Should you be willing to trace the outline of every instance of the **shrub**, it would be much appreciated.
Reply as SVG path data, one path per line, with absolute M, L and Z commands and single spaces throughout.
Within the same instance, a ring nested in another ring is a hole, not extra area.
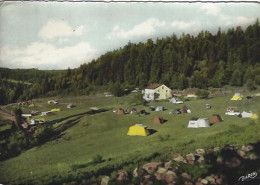
M 157 100 L 159 98 L 159 94 L 158 93 L 154 93 L 154 100 Z
M 111 84 L 109 88 L 110 92 L 114 95 L 118 97 L 123 96 L 124 95 L 124 91 L 123 91 L 122 87 L 119 82 L 118 82 Z
M 252 91 L 257 89 L 257 88 L 253 80 L 249 79 L 247 82 L 247 87 L 249 91 Z
M 208 98 L 209 96 L 209 92 L 206 90 L 202 89 L 198 89 L 196 92 L 196 94 L 199 98 L 204 99 Z
M 15 107 L 13 110 L 15 117 L 15 124 L 13 125 L 13 129 L 22 129 L 21 125 L 23 120 L 22 115 L 22 109 L 19 107 Z
M 145 105 L 146 103 L 147 102 L 143 99 L 143 95 L 141 93 L 137 93 L 129 103 L 130 105 L 134 104 L 132 105 Z
M 103 160 L 101 155 L 98 154 L 92 158 L 92 162 L 95 164 L 101 163 Z
M 164 136 L 162 135 L 158 135 L 159 142 L 160 140 L 161 142 L 170 140 L 170 135 L 168 134 Z

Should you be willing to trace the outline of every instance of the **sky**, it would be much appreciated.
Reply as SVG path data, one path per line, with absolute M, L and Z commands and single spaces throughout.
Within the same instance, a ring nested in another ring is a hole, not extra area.
M 81 64 L 90 62 L 106 52 L 115 50 L 125 46 L 129 41 L 133 43 L 145 42 L 150 38 L 155 39 L 173 35 L 174 34 L 179 37 L 182 33 L 188 33 L 195 36 L 202 30 L 207 30 L 215 34 L 220 27 L 223 32 L 229 28 L 240 26 L 245 29 L 249 24 L 254 24 L 257 18 L 260 19 L 260 4 L 254 3 L 186 3 L 169 2 L 167 3 L 137 2 L 108 2 L 27 2 L 5 2 L 0 5 L 0 67 L 15 68 L 37 68 L 43 70 L 78 68 Z

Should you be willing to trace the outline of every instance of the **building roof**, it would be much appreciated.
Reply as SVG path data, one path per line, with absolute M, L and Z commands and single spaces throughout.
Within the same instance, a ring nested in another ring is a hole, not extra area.
M 148 89 L 155 89 L 161 86 L 161 84 L 153 83 L 155 84 L 152 84 L 145 88 Z

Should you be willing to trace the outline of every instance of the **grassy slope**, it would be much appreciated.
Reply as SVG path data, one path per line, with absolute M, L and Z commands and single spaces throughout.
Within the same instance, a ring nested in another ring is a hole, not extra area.
M 176 105 L 165 102 L 158 102 L 150 103 L 155 106 L 160 105 L 164 106 L 169 110 L 162 112 L 151 112 L 151 114 L 146 116 L 130 115 L 116 115 L 112 113 L 112 109 L 118 107 L 129 108 L 128 102 L 131 98 L 130 96 L 119 98 L 90 98 L 82 97 L 78 99 L 61 99 L 59 105 L 47 105 L 47 99 L 39 101 L 35 103 L 36 107 L 30 109 L 44 110 L 56 107 L 60 107 L 64 110 L 55 115 L 47 118 L 50 120 L 57 119 L 71 115 L 88 111 L 90 107 L 94 106 L 108 108 L 109 111 L 96 114 L 83 116 L 78 123 L 65 131 L 61 138 L 48 142 L 41 146 L 35 147 L 14 158 L 0 162 L 0 168 L 1 172 L 0 177 L 4 183 L 32 182 L 36 182 L 40 179 L 47 181 L 56 175 L 65 176 L 69 173 L 76 173 L 72 171 L 72 165 L 79 164 L 88 164 L 95 155 L 99 154 L 104 158 L 104 162 L 97 165 L 90 165 L 75 172 L 81 172 L 93 170 L 107 165 L 127 161 L 156 152 L 164 153 L 169 156 L 176 152 L 187 152 L 197 148 L 213 146 L 217 144 L 214 140 L 208 139 L 218 134 L 230 130 L 235 125 L 245 127 L 249 124 L 250 120 L 231 116 L 224 116 L 225 111 L 228 106 L 237 106 L 240 111 L 247 110 L 251 110 L 259 114 L 259 107 L 260 97 L 256 97 L 254 100 L 230 101 L 231 95 L 225 96 L 220 96 L 207 100 L 192 100 L 185 103 L 192 111 L 192 114 L 174 115 L 168 115 L 169 111 L 183 105 Z M 219 113 L 225 121 L 209 128 L 199 129 L 187 129 L 187 124 L 190 118 L 194 116 L 199 117 L 205 117 L 209 118 L 213 113 Z M 131 137 L 126 135 L 128 127 L 136 123 L 141 123 L 158 132 L 148 137 Z M 169 121 L 162 125 L 154 125 L 152 121 L 156 114 Z M 78 105 L 72 109 L 66 109 L 66 103 L 72 103 Z M 205 109 L 206 102 L 210 104 L 214 107 L 211 109 Z M 238 144 L 251 141 L 240 139 Z M 148 111 L 148 107 L 137 106 L 137 109 L 143 108 Z M 260 136 L 255 136 L 252 140 L 260 140 Z M 30 111 L 26 107 L 23 112 Z M 74 118 L 70 118 L 57 125 Z

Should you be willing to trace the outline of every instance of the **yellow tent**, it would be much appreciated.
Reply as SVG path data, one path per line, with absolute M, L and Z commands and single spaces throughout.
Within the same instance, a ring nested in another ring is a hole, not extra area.
M 141 124 L 137 124 L 135 125 L 130 127 L 127 134 L 128 135 L 134 136 L 135 135 L 141 136 L 145 136 L 149 135 L 149 130 L 148 132 L 147 126 L 145 126 Z
M 52 100 L 50 100 L 49 99 L 48 104 L 51 104 L 52 102 Z
M 58 112 L 62 110 L 59 108 L 55 108 L 50 110 L 52 111 L 50 112 Z
M 258 119 L 259 118 L 257 114 L 251 114 L 253 115 L 249 118 L 255 119 Z
M 242 100 L 242 95 L 241 97 L 240 93 L 235 93 L 235 95 L 230 99 L 232 100 L 236 100 L 234 101 L 241 100 Z
M 46 122 L 45 118 L 43 117 L 41 117 L 38 119 L 40 123 L 42 122 Z

